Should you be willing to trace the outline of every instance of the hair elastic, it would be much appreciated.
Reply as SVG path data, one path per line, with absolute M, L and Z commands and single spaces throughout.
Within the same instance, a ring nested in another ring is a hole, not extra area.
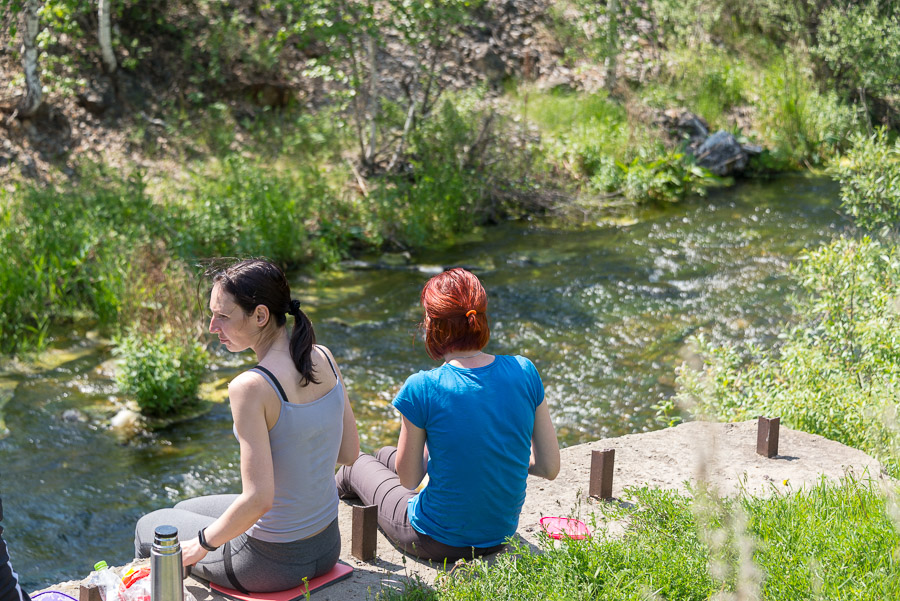
M 477 311 L 473 309 L 467 312 L 466 315 L 467 318 L 477 313 Z

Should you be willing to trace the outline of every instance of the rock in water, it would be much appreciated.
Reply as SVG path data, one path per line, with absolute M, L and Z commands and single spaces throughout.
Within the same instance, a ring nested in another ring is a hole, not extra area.
M 114 430 L 122 434 L 129 434 L 133 433 L 139 429 L 140 418 L 140 414 L 127 408 L 122 408 L 110 421 L 110 427 Z
M 725 176 L 742 172 L 748 164 L 748 155 L 731 133 L 721 130 L 713 134 L 703 142 L 697 150 L 696 155 L 697 164 L 708 169 L 713 173 L 719 176 Z

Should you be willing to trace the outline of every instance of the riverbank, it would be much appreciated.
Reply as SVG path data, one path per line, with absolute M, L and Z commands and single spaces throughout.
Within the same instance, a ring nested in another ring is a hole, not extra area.
M 404 37 L 420 29 L 384 13 L 366 73 L 343 79 L 371 25 L 355 21 L 341 41 L 309 13 L 287 14 L 240 0 L 227 21 L 206 1 L 192 8 L 174 1 L 146 20 L 135 14 L 118 15 L 115 25 L 126 36 L 115 45 L 125 60 L 114 77 L 98 74 L 95 63 L 67 60 L 93 47 L 94 33 L 83 28 L 95 18 L 74 5 L 57 10 L 58 23 L 47 24 L 49 87 L 42 115 L 0 119 L 7 138 L 0 149 L 0 287 L 10 292 L 0 299 L 0 353 L 21 355 L 45 348 L 57 327 L 86 319 L 122 341 L 123 358 L 140 374 L 147 364 L 128 350 L 150 345 L 167 364 L 199 364 L 203 358 L 183 334 L 192 309 L 175 290 L 195 288 L 196 262 L 218 257 L 264 256 L 289 268 L 323 269 L 366 252 L 410 252 L 459 244 L 483 226 L 518 218 L 560 213 L 588 223 L 603 218 L 630 224 L 638 207 L 684 200 L 740 178 L 828 164 L 862 127 L 855 108 L 836 94 L 820 92 L 809 53 L 761 38 L 750 21 L 723 39 L 719 28 L 734 29 L 730 18 L 695 34 L 692 10 L 680 15 L 651 3 L 621 15 L 618 70 L 600 68 L 608 54 L 600 31 L 607 16 L 579 3 L 494 0 L 413 16 L 437 34 L 425 40 Z M 14 80 L 20 67 L 11 57 L 0 57 L 0 79 Z M 704 144 L 705 138 L 727 138 L 733 153 L 721 155 Z M 190 401 L 192 378 L 175 394 Z M 227 47 L 247 47 L 248 53 L 221 52 Z M 273 46 L 267 41 L 276 30 L 282 38 Z
M 756 454 L 756 421 L 729 423 L 691 422 L 657 431 L 598 440 L 562 449 L 562 469 L 557 479 L 551 482 L 529 477 L 527 497 L 521 514 L 517 536 L 526 545 L 536 548 L 541 545 L 539 519 L 545 515 L 577 516 L 588 521 L 594 507 L 600 502 L 587 496 L 592 450 L 615 449 L 614 498 L 622 498 L 626 488 L 643 486 L 686 491 L 688 484 L 703 479 L 724 495 L 733 496 L 742 488 L 758 496 L 784 495 L 803 488 L 808 489 L 824 479 L 836 482 L 850 473 L 858 478 L 886 479 L 878 462 L 862 452 L 822 437 L 782 427 L 780 431 L 779 454 L 771 459 Z M 443 569 L 403 557 L 379 531 L 376 560 L 362 563 L 351 556 L 351 504 L 341 502 L 339 516 L 343 540 L 341 560 L 354 568 L 353 576 L 314 594 L 313 598 L 323 601 L 371 601 L 380 589 L 402 590 L 408 578 L 431 584 Z M 189 580 L 188 588 L 198 601 L 222 601 L 222 597 L 195 580 Z M 77 597 L 78 580 L 52 585 L 44 590 L 59 590 Z M 609 525 L 610 531 L 621 526 Z

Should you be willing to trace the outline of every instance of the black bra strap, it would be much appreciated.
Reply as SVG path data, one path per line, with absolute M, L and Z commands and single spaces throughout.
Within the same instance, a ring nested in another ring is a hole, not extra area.
M 321 353 L 325 356 L 328 361 L 333 373 L 334 374 L 337 379 L 338 377 L 337 372 L 334 365 L 331 360 L 327 353 L 321 349 L 322 348 L 318 346 L 320 345 L 316 345 L 319 349 Z
M 280 383 L 273 373 L 260 365 L 257 365 L 250 369 L 259 371 L 266 376 L 270 383 L 276 390 L 283 402 L 289 402 L 285 392 Z

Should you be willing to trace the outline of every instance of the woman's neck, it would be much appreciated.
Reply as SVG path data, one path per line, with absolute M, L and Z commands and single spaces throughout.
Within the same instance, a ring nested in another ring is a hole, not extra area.
M 480 367 L 488 364 L 492 362 L 493 356 L 482 351 L 473 349 L 468 351 L 455 351 L 447 353 L 443 357 L 445 364 L 452 364 L 460 367 L 469 368 Z
M 448 362 L 452 360 L 461 360 L 474 358 L 479 356 L 483 354 L 483 351 L 474 349 L 467 351 L 455 351 L 448 353 L 443 356 L 444 361 Z
M 257 362 L 260 363 L 271 353 L 290 353 L 289 339 L 285 328 L 281 327 L 271 336 L 262 341 L 252 349 L 255 353 L 257 357 Z

